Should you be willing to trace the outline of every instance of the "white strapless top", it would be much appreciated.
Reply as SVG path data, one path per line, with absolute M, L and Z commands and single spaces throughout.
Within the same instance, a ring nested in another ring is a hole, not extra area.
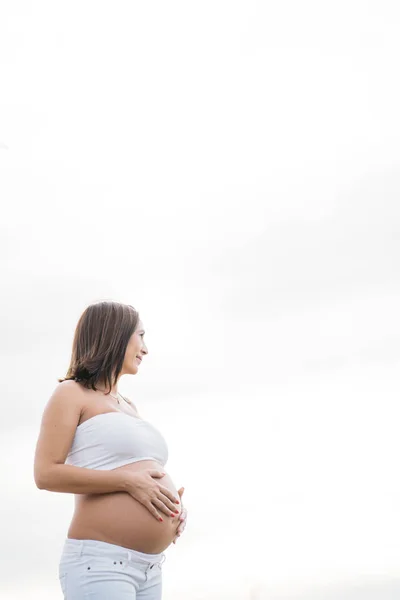
M 166 441 L 157 428 L 150 423 L 138 417 L 132 416 L 122 412 L 109 412 L 96 415 L 83 422 L 77 427 L 70 451 L 65 462 L 70 465 L 101 470 L 110 470 L 128 464 L 144 460 L 155 460 L 164 466 L 168 459 L 168 449 Z

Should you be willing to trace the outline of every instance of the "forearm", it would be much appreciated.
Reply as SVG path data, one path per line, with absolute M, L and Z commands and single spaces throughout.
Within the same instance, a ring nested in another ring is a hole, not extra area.
M 98 470 L 64 464 L 58 464 L 51 468 L 37 485 L 39 489 L 62 493 L 87 494 L 98 494 L 125 491 L 125 476 L 123 470 Z

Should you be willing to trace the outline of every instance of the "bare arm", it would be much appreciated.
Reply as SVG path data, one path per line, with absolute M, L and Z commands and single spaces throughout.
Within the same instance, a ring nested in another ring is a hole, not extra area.
M 105 493 L 119 491 L 124 491 L 125 475 L 123 471 L 96 470 L 65 464 L 84 406 L 83 394 L 78 383 L 71 380 L 63 382 L 56 387 L 43 412 L 39 437 L 36 446 L 34 465 L 34 477 L 36 485 L 39 489 L 45 489 L 50 491 L 81 494 L 90 493 Z
M 119 470 L 97 470 L 64 464 L 57 464 L 48 469 L 45 476 L 37 482 L 37 488 L 55 492 L 79 494 L 98 494 L 125 491 L 125 475 L 123 471 Z

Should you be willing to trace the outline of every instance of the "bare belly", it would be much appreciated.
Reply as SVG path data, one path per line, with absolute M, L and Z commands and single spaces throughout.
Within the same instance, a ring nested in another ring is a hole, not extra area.
M 180 512 L 174 517 L 168 516 L 157 508 L 163 518 L 163 522 L 157 521 L 148 509 L 126 492 L 114 492 L 103 494 L 83 494 L 75 495 L 75 511 L 66 537 L 77 539 L 89 539 L 103 541 L 146 553 L 155 554 L 164 551 L 174 540 L 179 523 L 181 505 L 176 504 L 176 509 Z M 136 471 L 151 468 L 159 469 L 161 464 L 152 460 L 144 460 L 117 468 L 120 470 Z M 165 477 L 153 479 L 167 488 L 179 499 L 178 493 L 171 479 L 164 469 Z

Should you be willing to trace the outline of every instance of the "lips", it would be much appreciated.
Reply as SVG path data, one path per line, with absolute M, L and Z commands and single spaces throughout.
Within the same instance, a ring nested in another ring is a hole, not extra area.
M 138 356 L 136 358 L 141 362 L 142 362 L 142 358 Z

